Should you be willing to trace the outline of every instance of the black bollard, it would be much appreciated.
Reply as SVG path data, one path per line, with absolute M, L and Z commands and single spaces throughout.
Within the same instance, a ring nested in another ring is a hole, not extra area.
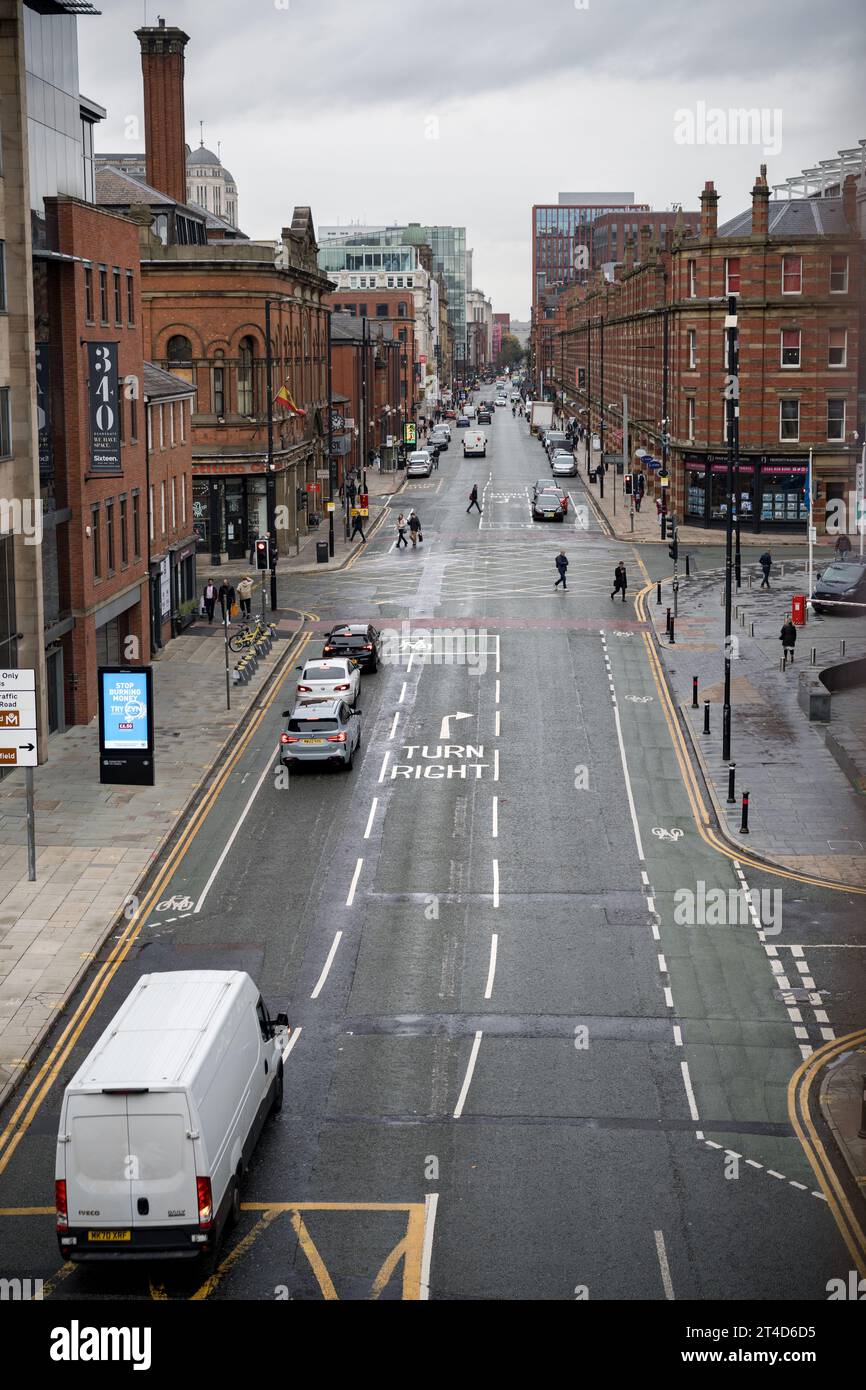
M 666 615 L 666 634 L 670 634 L 671 622 L 671 608 L 667 606 Z
M 688 552 L 685 557 L 685 573 L 686 577 L 690 577 L 690 557 Z
M 727 804 L 735 804 L 735 770 L 736 766 L 735 763 L 730 763 L 728 771 L 728 783 Z
M 675 620 L 672 615 L 670 622 L 669 637 L 669 641 L 671 645 L 675 644 Z
M 660 580 L 657 584 L 657 605 L 661 605 L 662 601 L 662 586 Z
M 699 708 L 698 695 L 698 677 L 693 675 L 692 706 L 692 708 L 695 709 Z
M 706 736 L 710 734 L 710 702 L 708 699 L 704 701 L 704 725 L 703 732 Z
M 742 795 L 742 808 L 740 834 L 746 834 L 750 833 L 748 824 L 749 812 L 749 792 L 745 791 Z

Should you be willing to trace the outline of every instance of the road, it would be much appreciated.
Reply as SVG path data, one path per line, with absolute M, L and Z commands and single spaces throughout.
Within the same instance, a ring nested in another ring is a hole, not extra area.
M 855 1001 L 864 984 L 862 914 L 853 900 L 737 866 L 698 835 L 634 592 L 665 564 L 657 549 L 644 558 L 602 534 L 575 479 L 566 523 L 532 523 L 527 488 L 548 468 L 525 423 L 498 411 L 487 458 L 462 460 L 458 434 L 430 481 L 412 481 L 394 502 L 419 510 L 425 539 L 416 551 L 394 551 L 391 518 L 346 571 L 284 582 L 280 599 L 313 614 L 298 655 L 314 653 L 328 622 L 369 618 L 393 633 L 396 658 L 362 681 L 363 745 L 353 771 L 276 773 L 275 747 L 295 674 L 292 667 L 184 851 L 160 901 L 101 990 L 73 1047 L 43 1054 L 56 1070 L 24 1126 L 0 1139 L 3 1271 L 45 1280 L 46 1297 L 266 1299 L 824 1299 L 828 1279 L 846 1276 L 852 1261 L 787 1117 L 787 1084 L 808 1049 L 858 1023 Z M 245 1187 L 243 1217 L 208 1282 L 187 1267 L 72 1269 L 58 1263 L 51 1211 L 55 1135 L 62 1087 L 141 972 L 194 967 L 248 969 L 273 1008 L 287 1008 L 292 1026 L 283 1113 L 266 1128 Z M 680 921 L 683 895 L 724 891 L 743 887 L 783 891 L 784 923 Z M 613 569 L 619 557 L 629 565 L 629 602 L 610 600 Z M 570 557 L 568 592 L 554 589 L 554 556 L 562 545 Z M 466 513 L 471 483 L 478 482 L 484 514 Z

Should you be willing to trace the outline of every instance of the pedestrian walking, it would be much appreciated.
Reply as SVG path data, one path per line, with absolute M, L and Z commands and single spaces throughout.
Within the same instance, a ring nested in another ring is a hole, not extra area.
M 852 548 L 850 540 L 844 532 L 837 539 L 835 547 L 835 554 L 837 559 L 843 562 L 847 560 L 849 554 Z
M 237 587 L 237 594 L 243 616 L 249 618 L 251 614 L 251 602 L 253 587 L 253 582 L 250 576 L 245 576 L 239 583 Z
M 765 551 L 759 558 L 759 563 L 761 567 L 763 576 L 760 588 L 770 588 L 769 580 L 772 564 L 772 558 L 769 551 Z
M 233 585 L 228 580 L 224 579 L 218 589 L 218 598 L 220 603 L 223 623 L 225 624 L 231 615 L 232 609 L 235 602 L 235 590 Z
M 797 634 L 797 630 L 789 615 L 781 629 L 780 635 L 783 651 L 783 669 L 787 667 L 789 661 L 793 665 Z
M 396 522 L 397 536 L 396 548 L 399 549 L 401 545 L 408 548 L 408 543 L 406 539 L 406 521 L 402 512 L 398 517 Z
M 569 562 L 564 550 L 561 550 L 555 558 L 555 565 L 559 576 L 553 587 L 558 588 L 561 583 L 564 590 L 567 589 L 567 585 L 566 574 Z
M 482 510 L 478 501 L 478 489 L 476 484 L 474 484 L 469 495 L 469 505 L 467 508 L 467 514 L 471 511 L 474 506 L 481 515 Z
M 620 561 L 616 567 L 614 574 L 614 588 L 611 594 L 611 600 L 615 598 L 616 593 L 621 591 L 622 595 L 622 602 L 626 602 L 627 578 L 626 568 L 624 562 Z
M 217 588 L 210 579 L 205 585 L 203 591 L 203 602 L 208 618 L 209 623 L 213 623 L 215 605 L 217 598 Z
M 408 521 L 408 526 L 410 533 L 413 548 L 415 548 L 418 541 L 423 541 L 420 519 L 414 509 L 412 509 Z
M 353 540 L 356 535 L 360 535 L 361 541 L 366 542 L 366 537 L 363 530 L 363 519 L 359 512 L 353 517 L 350 541 Z
M 634 490 L 636 510 L 639 514 L 642 501 L 645 494 L 646 484 L 645 476 L 642 472 L 638 472 L 635 478 L 635 486 Z

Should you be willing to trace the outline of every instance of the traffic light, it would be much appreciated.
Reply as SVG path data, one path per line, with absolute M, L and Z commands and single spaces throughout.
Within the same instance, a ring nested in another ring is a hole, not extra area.
M 672 541 L 669 547 L 668 553 L 670 558 L 676 563 L 678 559 L 678 533 L 674 529 L 672 532 Z
M 631 495 L 633 491 L 632 473 L 625 474 L 624 480 L 625 486 L 625 495 Z
M 266 570 L 270 568 L 269 561 L 269 544 L 267 539 L 264 538 L 255 540 L 255 558 L 257 570 Z

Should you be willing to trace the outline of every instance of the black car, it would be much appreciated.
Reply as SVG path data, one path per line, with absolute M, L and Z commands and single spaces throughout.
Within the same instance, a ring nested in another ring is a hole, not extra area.
M 812 596 L 812 608 L 815 613 L 844 611 L 845 606 L 849 604 L 866 604 L 866 562 L 848 559 L 844 561 L 835 561 L 828 566 L 817 579 Z M 821 601 L 827 601 L 828 605 L 826 610 Z
M 477 417 L 477 423 L 482 424 L 482 423 L 491 424 L 492 422 L 492 417 L 490 409 L 486 405 L 478 408 Z
M 348 657 L 356 661 L 362 670 L 372 673 L 377 672 L 380 647 L 380 632 L 371 624 L 350 623 L 336 626 L 330 630 L 325 639 L 322 653 L 322 657 Z

